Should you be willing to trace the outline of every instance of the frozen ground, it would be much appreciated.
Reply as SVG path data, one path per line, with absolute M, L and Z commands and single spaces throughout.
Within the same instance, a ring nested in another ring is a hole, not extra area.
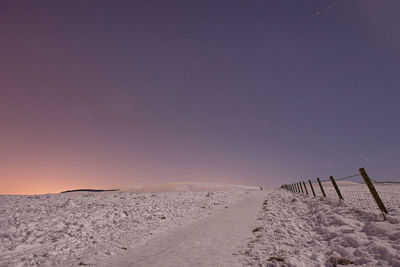
M 315 198 L 292 193 L 279 188 L 267 196 L 263 210 L 259 214 L 257 222 L 257 228 L 246 246 L 242 250 L 243 259 L 242 264 L 246 266 L 334 266 L 342 261 L 342 263 L 351 261 L 356 266 L 400 266 L 400 224 L 398 219 L 389 216 L 389 221 L 384 221 L 376 213 L 363 211 L 338 200 L 322 200 L 318 197 Z
M 373 209 L 361 209 L 338 200 L 334 197 L 325 199 L 297 194 L 281 189 L 267 190 L 245 187 L 179 183 L 151 189 L 164 192 L 126 192 L 76 193 L 30 196 L 0 196 L 0 266 L 75 266 L 79 265 L 102 266 L 334 266 L 339 263 L 352 262 L 354 266 L 400 266 L 400 223 L 397 216 L 389 216 L 387 222 Z M 350 192 L 363 191 L 363 185 L 351 183 L 341 185 L 350 199 Z M 385 192 L 398 193 L 398 187 L 385 186 Z M 396 201 L 392 201 L 391 212 L 399 209 Z M 218 190 L 209 193 L 205 189 Z
M 157 185 L 137 186 L 126 189 L 126 191 L 135 192 L 177 192 L 188 191 L 192 192 L 205 191 L 228 191 L 245 190 L 251 188 L 259 189 L 256 187 L 251 187 L 242 185 L 224 184 L 209 183 L 199 182 L 176 182 L 174 183 L 170 183 Z
M 195 222 L 157 236 L 142 245 L 130 248 L 122 255 L 105 259 L 98 259 L 92 262 L 94 266 L 138 266 L 167 267 L 184 266 L 227 266 L 231 267 L 242 266 L 240 259 L 241 255 L 238 252 L 244 241 L 251 237 L 253 228 L 255 227 L 257 215 L 262 206 L 263 200 L 270 190 L 258 190 L 249 192 L 240 201 L 215 212 L 211 216 L 205 217 Z
M 228 187 L 229 191 L 215 191 L 209 194 L 203 191 L 195 192 L 184 192 L 181 185 L 174 185 L 175 192 L 110 192 L 90 193 L 82 192 L 28 196 L 0 196 L 0 266 L 32 266 L 36 265 L 55 266 L 64 265 L 73 266 L 87 264 L 88 255 L 99 258 L 106 257 L 123 252 L 127 249 L 141 244 L 153 236 L 187 224 L 200 218 L 205 217 L 238 201 L 249 191 L 249 187 Z M 216 188 L 222 190 L 223 186 Z
M 364 182 L 358 183 L 346 181 L 338 181 L 337 183 L 339 187 L 344 199 L 347 204 L 362 210 L 377 214 L 380 213 L 379 209 L 368 188 Z M 400 184 L 392 184 L 374 183 L 374 186 L 378 193 L 390 215 L 389 217 L 400 221 Z M 333 187 L 331 182 L 324 182 L 323 186 L 329 199 L 338 199 L 338 195 Z M 314 185 L 315 190 L 317 191 L 317 195 L 321 195 L 320 190 L 318 185 Z

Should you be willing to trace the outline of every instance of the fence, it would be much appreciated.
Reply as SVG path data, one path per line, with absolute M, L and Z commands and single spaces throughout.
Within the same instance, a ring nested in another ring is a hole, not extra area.
M 360 168 L 359 173 L 336 179 L 330 175 L 329 179 L 322 180 L 318 178 L 315 180 L 302 181 L 284 185 L 282 187 L 294 193 L 298 193 L 315 197 L 319 196 L 333 200 L 338 199 L 353 207 L 366 211 L 382 214 L 383 218 L 386 220 L 387 216 L 395 217 L 400 220 L 400 183 L 398 182 L 379 181 L 369 177 L 364 168 Z M 362 177 L 362 182 L 352 183 L 340 182 L 351 179 L 359 178 Z

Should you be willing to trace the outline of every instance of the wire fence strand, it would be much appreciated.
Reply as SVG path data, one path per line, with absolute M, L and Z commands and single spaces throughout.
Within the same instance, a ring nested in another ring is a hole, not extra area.
M 346 204 L 357 209 L 377 214 L 381 214 L 381 211 L 364 181 L 362 179 L 360 182 L 356 182 L 343 184 L 338 183 L 338 186 Z M 394 181 L 390 181 L 393 179 L 376 179 L 375 177 L 370 179 L 386 208 L 388 212 L 388 216 L 400 220 L 400 182 Z M 338 194 L 332 185 L 330 179 L 321 179 L 320 182 L 322 183 L 327 199 L 332 200 L 339 200 Z M 322 197 L 323 195 L 317 182 L 317 180 L 310 180 L 314 187 L 316 196 Z M 335 181 L 340 181 L 349 180 L 361 176 L 361 174 L 354 174 L 345 177 L 335 178 Z M 292 187 L 292 191 L 296 191 L 296 189 Z

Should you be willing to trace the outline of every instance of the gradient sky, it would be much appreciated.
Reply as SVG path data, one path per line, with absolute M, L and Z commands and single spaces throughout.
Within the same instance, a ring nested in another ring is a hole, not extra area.
M 341 177 L 356 173 L 361 166 L 377 179 L 400 181 L 400 2 L 396 0 L 323 1 L 242 0 L 94 1 L 0 1 L 0 194 L 45 193 L 83 187 L 102 188 L 181 181 L 207 181 L 274 186 L 306 178 L 334 176 Z

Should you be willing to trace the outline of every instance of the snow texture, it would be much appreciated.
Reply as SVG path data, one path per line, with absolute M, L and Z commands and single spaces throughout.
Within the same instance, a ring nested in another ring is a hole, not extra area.
M 391 219 L 384 221 L 375 213 L 363 211 L 348 205 L 344 201 L 324 199 L 320 197 L 311 197 L 292 193 L 283 189 L 277 189 L 266 198 L 263 209 L 259 214 L 257 227 L 259 227 L 242 251 L 243 259 L 243 265 L 248 266 L 334 266 L 351 262 L 357 266 L 400 266 L 400 224 L 398 220 Z
M 98 257 L 104 257 L 122 252 L 126 247 L 141 243 L 155 235 L 179 227 L 197 219 L 207 216 L 231 203 L 238 201 L 247 191 L 243 190 L 216 191 L 211 193 L 203 192 L 149 192 L 145 193 L 123 192 L 111 192 L 91 193 L 83 192 L 26 196 L 16 196 L 0 195 L 0 266 L 74 266 L 85 263 L 88 255 L 94 255 Z
M 247 196 L 241 198 L 239 202 L 227 206 L 223 209 L 218 210 L 210 216 L 205 217 L 189 224 L 156 236 L 144 244 L 133 248 L 128 247 L 126 252 L 122 255 L 117 255 L 114 257 L 102 258 L 92 261 L 94 266 L 138 266 L 142 267 L 147 266 L 155 267 L 196 266 L 221 266 L 238 267 L 242 266 L 238 256 L 238 252 L 244 241 L 251 237 L 258 213 L 262 206 L 262 202 L 269 190 L 256 190 L 252 191 L 247 191 Z
M 157 191 L 165 190 L 170 192 L 131 192 L 127 191 L 90 193 L 84 192 L 27 196 L 0 196 L 0 266 L 68 266 L 87 265 L 96 266 L 110 262 L 138 266 L 137 259 L 154 266 L 161 266 L 168 262 L 175 266 L 331 266 L 347 264 L 358 266 L 400 266 L 400 221 L 389 214 L 387 221 L 374 210 L 360 209 L 338 199 L 307 196 L 293 193 L 283 189 L 263 190 L 253 187 L 175 184 L 164 187 L 157 187 Z M 397 194 L 397 186 L 386 190 Z M 395 201 L 390 211 L 398 211 Z M 349 188 L 357 188 L 356 184 L 348 184 Z M 152 258 L 154 250 L 159 256 Z M 207 189 L 211 191 L 198 191 Z

